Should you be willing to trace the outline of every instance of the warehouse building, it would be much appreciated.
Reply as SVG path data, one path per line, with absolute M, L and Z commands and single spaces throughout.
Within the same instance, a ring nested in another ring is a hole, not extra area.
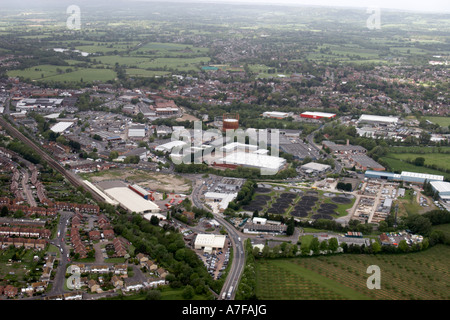
M 146 137 L 146 127 L 143 125 L 132 125 L 128 130 L 128 138 L 130 139 L 137 140 L 141 140 Z
M 417 183 L 421 183 L 422 184 L 426 181 L 442 181 L 444 180 L 444 176 L 440 175 L 436 175 L 421 173 L 403 171 L 401 174 L 401 180 L 405 182 Z
M 376 179 L 388 180 L 393 181 L 400 181 L 401 179 L 401 175 L 390 172 L 384 172 L 371 170 L 367 170 L 366 172 L 365 170 L 365 178 Z
M 228 204 L 232 201 L 237 197 L 237 193 L 226 193 L 210 192 L 206 192 L 204 196 L 205 196 L 205 200 L 212 202 L 218 202 L 218 206 L 219 212 L 223 212 L 224 210 L 228 208 Z
M 75 122 L 59 122 L 53 126 L 50 130 L 56 133 L 60 133 L 64 132 L 71 127 L 74 123 Z
M 300 166 L 302 167 L 300 168 L 308 173 L 316 172 L 321 173 L 331 169 L 331 167 L 332 166 L 323 164 L 312 162 Z
M 223 250 L 223 249 L 225 245 L 226 237 L 225 235 L 207 234 L 198 234 L 195 240 L 194 244 L 194 248 L 197 250 L 204 250 L 205 253 L 211 253 L 216 250 Z
M 439 181 L 432 181 L 430 183 L 433 190 L 434 191 L 438 193 L 440 198 L 444 201 L 450 203 L 450 184 L 449 182 Z
M 361 115 L 358 121 L 360 123 L 380 124 L 386 125 L 391 124 L 391 125 L 395 125 L 398 123 L 399 119 L 398 117 L 385 116 L 367 115 Z
M 336 117 L 336 114 L 331 113 L 317 112 L 311 112 L 307 111 L 300 114 L 301 119 L 302 118 L 313 119 L 318 119 L 316 120 L 323 119 L 330 119 Z
M 277 119 L 283 119 L 289 117 L 289 113 L 282 112 L 278 112 L 272 111 L 274 112 L 268 111 L 263 113 L 263 117 L 265 117 Z
M 423 184 L 426 181 L 432 182 L 433 181 L 443 181 L 444 176 L 439 175 L 435 175 L 420 173 L 410 172 L 404 171 L 400 174 L 389 172 L 378 171 L 370 170 L 365 171 L 365 178 L 377 179 L 381 179 L 395 181 L 402 181 L 406 182 Z
M 349 156 L 351 162 L 354 163 L 357 168 L 357 169 L 366 170 L 370 168 L 371 169 L 375 171 L 384 171 L 385 169 L 383 166 L 368 156 L 364 154 L 360 155 L 353 155 Z
M 108 196 L 117 201 L 122 207 L 131 212 L 135 212 L 139 214 L 156 213 L 160 212 L 159 206 L 152 202 L 145 199 L 127 187 L 113 187 L 115 188 L 106 189 L 105 192 Z
M 219 163 L 246 167 L 259 169 L 263 170 L 267 174 L 275 174 L 283 168 L 286 164 L 286 160 L 282 158 L 278 157 L 260 154 L 255 153 L 237 152 L 235 153 L 229 154 L 222 158 L 217 161 Z
M 158 151 L 167 152 L 171 152 L 173 148 L 178 147 L 183 147 L 187 145 L 187 143 L 180 140 L 175 140 L 155 147 L 155 150 Z

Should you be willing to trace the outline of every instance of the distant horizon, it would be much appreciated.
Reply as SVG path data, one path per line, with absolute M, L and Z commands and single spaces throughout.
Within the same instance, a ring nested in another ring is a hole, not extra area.
M 292 6 L 330 7 L 351 8 L 357 8 L 361 9 L 375 7 L 382 9 L 411 12 L 411 11 L 427 13 L 450 13 L 450 2 L 447 0 L 430 0 L 426 2 L 420 1 L 396 0 L 340 0 L 338 1 L 326 0 L 261 0 L 169 0 L 166 2 L 202 3 L 212 3 L 252 5 L 269 5 Z M 129 1 L 148 2 L 165 2 L 164 0 L 131 0 Z
M 446 0 L 429 0 L 425 2 L 414 0 L 341 0 L 337 1 L 329 0 L 99 0 L 97 1 L 85 0 L 23 0 L 15 3 L 9 2 L 2 5 L 7 8 L 18 8 L 22 9 L 39 6 L 55 5 L 59 6 L 66 5 L 80 5 L 88 3 L 96 6 L 106 4 L 110 5 L 116 3 L 136 2 L 147 3 L 155 2 L 162 3 L 193 3 L 243 5 L 268 5 L 291 6 L 302 7 L 300 6 L 314 7 L 352 9 L 363 9 L 376 7 L 385 10 L 424 13 L 431 13 L 450 14 L 450 1 Z

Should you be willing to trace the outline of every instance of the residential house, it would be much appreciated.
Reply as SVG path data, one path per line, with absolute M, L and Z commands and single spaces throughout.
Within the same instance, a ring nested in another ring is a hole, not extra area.
M 128 266 L 125 264 L 122 264 L 118 265 L 114 265 L 114 274 L 119 275 L 127 275 L 128 271 Z
M 124 288 L 123 290 L 127 292 L 132 291 L 136 291 L 140 290 L 144 287 L 142 283 L 136 280 L 135 280 L 128 278 L 124 280 Z
M 100 285 L 93 279 L 92 279 L 88 281 L 88 288 L 89 288 L 91 292 L 97 292 L 102 289 L 100 289 Z
M 148 260 L 147 262 L 146 260 L 145 266 L 148 270 L 153 271 L 157 270 L 158 268 L 157 264 L 150 260 Z
M 115 233 L 114 235 L 114 230 L 110 229 L 105 229 L 104 228 L 103 233 L 104 238 L 109 240 L 114 239 Z
M 106 265 L 98 265 L 94 266 L 91 266 L 90 268 L 90 272 L 94 273 L 98 273 L 102 274 L 109 273 L 109 267 Z
M 100 240 L 101 236 L 101 232 L 97 230 L 93 230 L 88 233 L 88 234 L 91 241 L 93 241 Z
M 111 278 L 111 282 L 116 289 L 119 289 L 123 287 L 124 283 L 124 281 L 119 277 L 115 275 Z
M 7 285 L 4 289 L 4 295 L 5 295 L 10 298 L 17 296 L 18 292 L 18 288 L 11 285 Z
M 168 273 L 165 269 L 161 268 L 158 268 L 156 272 L 158 273 L 161 278 L 165 279 L 165 277 L 166 277 Z

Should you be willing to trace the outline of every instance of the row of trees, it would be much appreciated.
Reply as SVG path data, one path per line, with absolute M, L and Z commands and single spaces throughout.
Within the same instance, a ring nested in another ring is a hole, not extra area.
M 172 227 L 161 228 L 152 224 L 141 216 L 136 214 L 123 214 L 114 220 L 114 230 L 116 234 L 122 236 L 135 245 L 135 254 L 140 253 L 147 254 L 159 265 L 165 268 L 169 273 L 166 278 L 172 288 L 179 288 L 189 286 L 194 287 L 195 294 L 210 296 L 209 287 L 219 293 L 220 288 L 218 284 L 213 281 L 196 253 L 185 246 L 183 236 Z

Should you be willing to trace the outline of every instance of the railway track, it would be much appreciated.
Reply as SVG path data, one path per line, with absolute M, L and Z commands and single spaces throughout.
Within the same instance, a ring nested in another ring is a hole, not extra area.
M 14 138 L 18 139 L 29 147 L 34 151 L 55 170 L 64 176 L 73 186 L 77 187 L 81 187 L 92 194 L 93 199 L 99 202 L 104 202 L 104 199 L 98 195 L 95 191 L 90 188 L 71 172 L 67 170 L 37 145 L 23 134 L 19 130 L 13 126 L 7 121 L 0 116 L 0 125 Z

